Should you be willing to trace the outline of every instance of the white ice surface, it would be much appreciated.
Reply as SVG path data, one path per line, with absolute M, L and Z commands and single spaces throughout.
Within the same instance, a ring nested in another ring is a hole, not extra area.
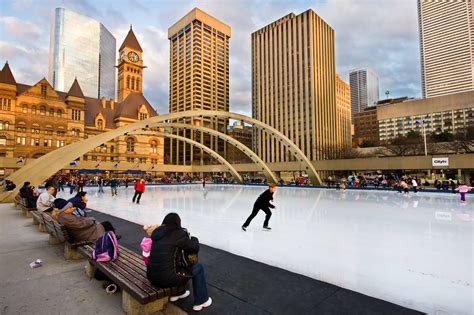
M 265 188 L 253 186 L 208 185 L 204 191 L 200 185 L 185 185 L 181 186 L 148 186 L 139 205 L 132 203 L 133 188 L 119 188 L 119 197 L 112 197 L 107 187 L 104 194 L 97 194 L 97 188 L 88 188 L 90 208 L 140 224 L 160 223 L 167 212 L 177 212 L 181 217 L 183 225 L 204 244 L 368 295 L 431 314 L 474 314 L 474 195 L 468 195 L 468 205 L 460 205 L 459 195 L 427 193 L 401 195 L 396 192 L 368 191 L 339 191 L 308 188 L 278 188 L 274 198 L 275 209 L 270 222 L 271 232 L 261 231 L 265 213 L 260 212 L 245 233 L 240 227 L 250 213 L 255 200 Z M 68 193 L 60 193 L 60 196 L 70 197 Z

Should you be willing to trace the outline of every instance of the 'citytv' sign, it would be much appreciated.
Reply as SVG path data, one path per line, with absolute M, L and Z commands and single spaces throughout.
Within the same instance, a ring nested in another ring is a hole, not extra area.
M 432 158 L 432 166 L 435 167 L 444 167 L 449 166 L 449 158 L 447 157 L 443 157 L 439 158 Z

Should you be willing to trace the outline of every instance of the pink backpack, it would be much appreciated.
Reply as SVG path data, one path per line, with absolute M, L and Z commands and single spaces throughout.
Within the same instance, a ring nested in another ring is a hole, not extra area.
M 149 262 L 149 258 L 152 244 L 152 239 L 149 237 L 144 237 L 142 240 L 140 245 L 142 249 L 142 259 L 145 263 L 147 266 Z
M 118 258 L 118 243 L 115 234 L 110 231 L 104 233 L 100 238 L 96 240 L 95 245 L 95 249 L 92 255 L 93 259 L 99 262 L 103 262 L 114 261 Z

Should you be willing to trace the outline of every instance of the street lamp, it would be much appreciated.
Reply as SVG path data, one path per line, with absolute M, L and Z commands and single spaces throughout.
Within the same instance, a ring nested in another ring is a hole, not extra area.
M 422 127 L 423 136 L 424 140 L 424 146 L 425 156 L 427 156 L 427 148 L 426 135 L 425 124 L 426 124 L 430 121 L 424 120 L 417 120 L 414 122 L 418 125 L 421 125 Z

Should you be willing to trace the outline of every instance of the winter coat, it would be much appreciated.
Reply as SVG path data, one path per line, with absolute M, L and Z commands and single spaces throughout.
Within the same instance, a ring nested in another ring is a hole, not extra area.
M 105 231 L 102 225 L 96 222 L 93 218 L 89 217 L 85 217 L 77 216 L 73 214 L 67 214 L 64 212 L 60 212 L 58 216 L 58 222 L 66 227 L 69 234 L 75 242 L 84 241 L 94 241 L 98 239 Z
M 182 250 L 189 254 L 196 254 L 199 250 L 199 243 L 198 239 L 194 237 L 190 238 L 187 232 L 182 228 L 174 226 L 168 226 L 162 225 L 154 230 L 151 236 L 152 242 L 151 250 L 147 267 L 147 277 L 154 286 L 162 288 L 180 286 L 184 286 L 192 276 L 192 272 L 191 268 L 184 268 L 179 263 Z
M 73 197 L 68 200 L 68 202 L 72 203 L 75 208 L 80 208 L 78 209 L 84 210 L 86 207 L 86 203 L 84 203 L 80 197 Z
M 273 200 L 273 193 L 268 189 L 260 195 L 257 199 L 255 203 L 254 207 L 258 207 L 259 209 L 270 208 L 275 208 L 275 206 L 269 202 L 272 200 Z
M 470 187 L 466 185 L 462 185 L 457 188 L 455 189 L 461 193 L 466 193 L 470 191 L 471 189 L 472 191 L 472 187 Z
M 38 211 L 42 212 L 53 207 L 53 203 L 55 199 L 55 197 L 47 191 L 45 191 L 39 196 L 36 203 L 36 207 Z
M 134 189 L 139 192 L 144 192 L 145 190 L 145 182 L 137 181 L 134 185 Z

